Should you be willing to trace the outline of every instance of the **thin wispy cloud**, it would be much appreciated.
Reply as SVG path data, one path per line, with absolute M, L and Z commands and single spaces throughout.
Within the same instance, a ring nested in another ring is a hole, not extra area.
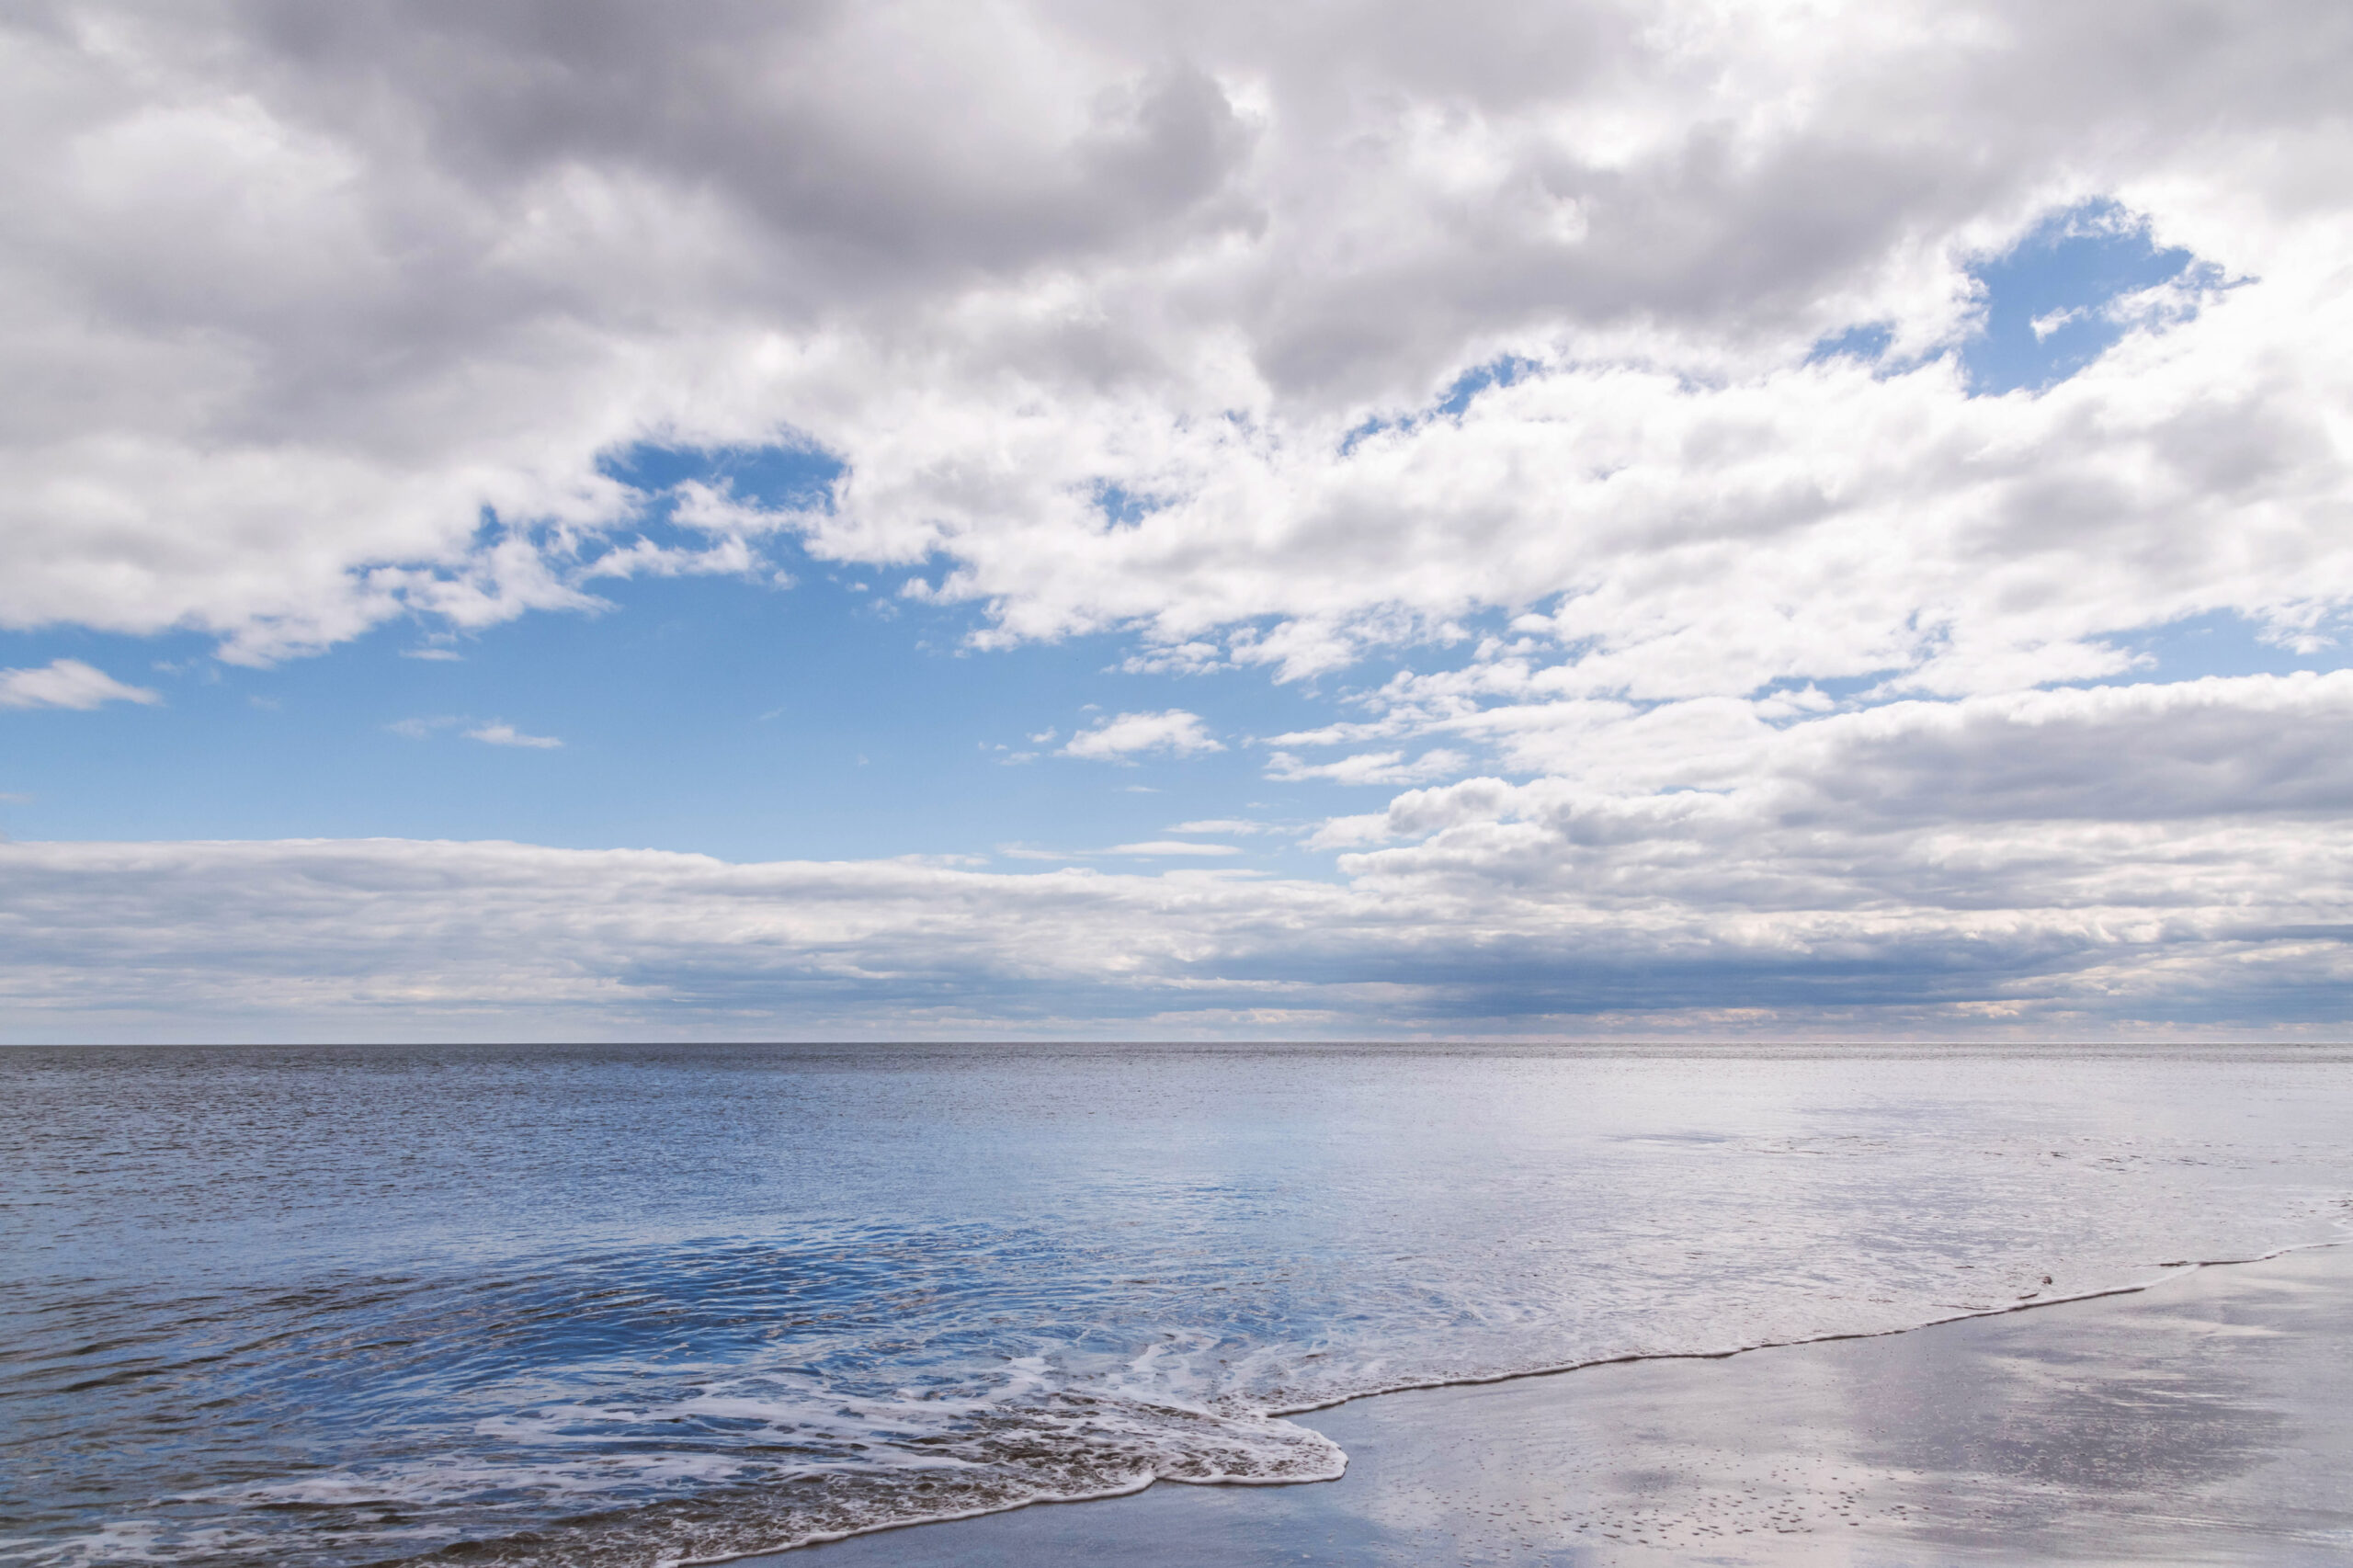
M 1153 840 L 1115 846 L 1105 854 L 1145 858 L 1177 857 L 1225 857 L 1242 853 L 1236 846 L 1205 842 L 1176 840 Z
M 557 737 L 537 735 L 522 733 L 510 724 L 502 722 L 486 724 L 465 731 L 467 738 L 493 745 L 535 749 L 554 749 L 562 746 L 563 743 Z
M 150 706 L 162 700 L 153 689 L 128 685 L 81 661 L 63 657 L 42 667 L 0 669 L 0 708 L 24 709 L 41 708 L 91 710 L 115 700 Z
M 1267 777 L 1286 781 L 1323 778 L 1343 783 L 1391 785 L 1409 784 L 1458 776 L 1471 760 L 1463 752 L 1438 747 L 1409 759 L 1403 751 L 1358 754 L 1324 763 L 1309 763 L 1287 752 L 1277 751 L 1268 757 Z

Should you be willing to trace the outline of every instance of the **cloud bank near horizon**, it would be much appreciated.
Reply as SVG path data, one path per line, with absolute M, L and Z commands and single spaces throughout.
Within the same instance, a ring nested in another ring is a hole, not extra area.
M 693 855 L 386 840 L 182 845 L 0 845 L 7 898 L 0 964 L 18 1039 L 172 1020 L 165 1033 L 792 1035 L 1621 1033 L 2311 1033 L 2341 1023 L 2353 919 L 2353 672 L 2052 693 L 1872 710 L 1805 734 L 1752 730 L 1708 755 L 1739 781 L 1718 790 L 1612 790 L 1590 778 L 1478 778 L 1401 795 L 1381 817 L 1332 823 L 1325 835 L 1370 846 L 1341 856 L 1341 884 L 1192 869 L 1138 877 L 1076 869 L 1019 876 L 917 861 L 734 865 Z M 2119 752 L 2136 758 L 2135 791 L 2120 801 L 2108 789 Z
M 599 583 L 683 573 L 782 580 L 778 548 L 872 574 L 901 602 L 970 608 L 974 652 L 1110 632 L 1138 670 L 1235 670 L 1331 688 L 1329 723 L 1256 737 L 1188 707 L 1123 710 L 1070 731 L 1059 755 L 1115 764 L 1261 747 L 1267 777 L 1398 791 L 1313 830 L 1329 881 L 1187 869 L 1147 878 L 717 863 L 488 845 L 10 846 L 0 851 L 18 1016 L 63 1019 L 82 995 L 165 1017 L 621 1020 L 616 1027 L 1029 1027 L 1563 1029 L 1627 1018 L 1884 1019 L 1904 1028 L 2343 1023 L 2347 674 L 2176 679 L 2155 671 L 2150 635 L 2193 623 L 2239 628 L 2258 649 L 2335 649 L 2353 600 L 2353 199 L 2341 176 L 2353 19 L 2343 6 L 2164 0 L 2113 17 L 2021 0 L 1876 5 L 1064 6 L 423 5 L 49 0 L 0 25 L 0 626 L 206 631 L 228 662 L 294 660 L 399 620 L 441 634 L 597 608 Z M 792 497 L 632 477 L 631 453 L 803 452 L 833 479 Z M 153 701 L 156 694 L 69 660 L 6 674 L 18 707 Z M 1379 684 L 1350 684 L 1367 653 L 1443 650 Z M 562 749 L 501 718 L 464 732 L 495 747 Z

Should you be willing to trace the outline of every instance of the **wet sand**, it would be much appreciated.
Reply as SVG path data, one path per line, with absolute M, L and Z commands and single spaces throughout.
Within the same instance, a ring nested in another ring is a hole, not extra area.
M 1348 1475 L 1336 1483 L 1277 1488 L 1157 1485 L 1134 1495 L 877 1533 L 755 1562 L 788 1568 L 1035 1568 L 1117 1563 L 1133 1568 L 1211 1568 L 1226 1564 L 1578 1564 L 2353 1563 L 2353 1246 L 2185 1273 L 2144 1291 L 1959 1322 L 1893 1335 L 1767 1349 L 1722 1359 L 1634 1362 L 1489 1385 L 1383 1395 L 1301 1418 L 1336 1438 L 1351 1456 Z

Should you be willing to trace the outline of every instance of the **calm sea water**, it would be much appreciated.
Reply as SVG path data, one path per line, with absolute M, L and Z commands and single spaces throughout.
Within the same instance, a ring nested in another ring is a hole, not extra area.
M 1362 1392 L 1589 1360 L 1898 1327 L 2156 1277 L 2167 1265 L 2341 1237 L 2353 1215 L 2353 1053 L 2336 1051 L 1663 1051 L 1130 1047 L 15 1049 L 0 1051 L 0 1560 L 33 1563 L 645 1563 L 711 1559 L 886 1523 L 1176 1480 L 1283 1482 L 1336 1474 L 1346 1457 L 1279 1414 Z

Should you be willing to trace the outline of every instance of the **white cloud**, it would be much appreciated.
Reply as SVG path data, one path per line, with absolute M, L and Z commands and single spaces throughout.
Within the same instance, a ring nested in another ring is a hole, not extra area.
M 2304 767 L 2265 761 L 2286 786 L 2274 810 L 2118 824 L 2062 816 L 1893 835 L 1879 822 L 1693 793 L 1616 802 L 1496 784 L 1427 792 L 1392 813 L 1415 841 L 1345 860 L 1347 882 L 1234 879 L 1225 871 L 992 873 L 902 861 L 732 865 L 694 855 L 381 840 L 270 844 L 0 845 L 0 987 L 14 1036 L 327 1036 L 821 1032 L 851 1021 L 908 1034 L 989 1028 L 1110 1031 L 1251 1007 L 1281 1008 L 1358 1033 L 1721 1030 L 1730 982 L 1759 1031 L 2100 1036 L 2180 1028 L 2285 1034 L 2343 1028 L 2353 964 L 2344 947 L 2353 845 L 2343 806 L 2314 815 L 2341 765 L 2313 753 Z
M 42 667 L 0 669 L 0 709 L 55 708 L 87 710 L 116 700 L 152 705 L 162 699 L 151 689 L 126 685 L 78 659 L 60 658 Z
M 2083 317 L 2086 313 L 2083 308 L 2075 307 L 2052 311 L 2030 319 L 2029 327 L 2038 342 L 2046 339 L 2054 332 Z
M 1145 858 L 1177 857 L 1222 857 L 1240 854 L 1240 850 L 1234 846 L 1188 841 L 1158 840 L 1119 845 L 1105 852 L 1109 855 Z
M 1182 834 L 1205 834 L 1251 835 L 1283 831 L 1274 824 L 1244 819 L 1210 819 L 1185 822 L 1171 825 L 1166 831 Z
M 1003 858 L 1015 860 L 1064 862 L 1087 858 L 1085 851 L 1066 851 L 1016 842 L 997 844 L 995 853 Z
M 1267 777 L 1284 781 L 1320 779 L 1352 785 L 1391 785 L 1422 782 L 1461 772 L 1470 760 L 1461 752 L 1440 748 L 1427 751 L 1408 762 L 1402 751 L 1359 754 L 1324 764 L 1308 764 L 1289 752 L 1278 751 L 1269 756 Z
M 1210 734 L 1199 715 L 1179 709 L 1154 712 L 1123 712 L 1074 734 L 1057 755 L 1093 760 L 1129 761 L 1146 754 L 1185 756 L 1222 751 L 1224 746 Z
M 2334 170 L 2347 39 L 2342 6 L 2167 1 L 2144 49 L 2118 52 L 2092 14 L 2008 0 L 1662 13 L 1643 5 L 1428 6 L 1367 3 L 1275 20 L 1244 7 L 928 6 L 787 13 L 691 3 L 650 19 L 533 6 L 418 17 L 363 4 L 289 32 L 267 9 L 66 0 L 0 36 L 7 182 L 0 621 L 213 630 L 236 658 L 280 657 L 410 612 L 461 627 L 593 602 L 598 574 L 758 570 L 758 541 L 785 528 L 842 562 L 944 564 L 934 594 L 985 603 L 1006 638 L 1128 625 L 1150 634 L 1137 658 L 1199 668 L 1240 658 L 1302 674 L 1474 609 L 1567 599 L 1557 633 L 1599 644 L 1592 676 L 1672 683 L 1892 667 L 1961 690 L 2013 680 L 2024 657 L 2151 617 L 2230 607 L 2264 618 L 2353 593 L 2341 536 L 2347 305 L 2334 278 L 2349 230 Z M 1963 267 L 2055 205 L 2108 193 L 2254 284 L 2049 399 L 1971 400 L 1940 363 L 1883 383 L 1856 360 L 1802 365 L 1809 343 L 1860 321 L 1892 323 L 1899 358 L 1967 331 L 1975 297 Z M 599 456 L 643 441 L 814 444 L 849 465 L 831 505 L 777 510 L 695 482 L 676 494 L 690 547 L 638 532 L 651 500 L 599 468 Z M 1464 370 L 1510 353 L 1531 371 L 1453 416 L 1421 414 Z
M 1724 709 L 1702 723 L 1666 719 L 1647 729 L 1571 725 L 1563 738 L 1577 760 L 1526 784 L 1484 778 L 1400 795 L 1386 812 L 1327 824 L 1322 847 L 1393 844 L 1341 857 L 1358 886 L 1450 890 L 1508 925 L 1511 906 L 1728 926 L 1826 972 L 1884 944 L 1905 945 L 1926 978 L 1978 961 L 2025 932 L 2064 945 L 2091 934 L 2143 950 L 2103 959 L 2104 983 L 2224 985 L 2220 951 L 2333 950 L 2337 857 L 2353 851 L 2347 826 L 2353 805 L 2353 672 L 2004 695 L 1955 703 L 1909 702 L 1774 728 Z
M 550 749 L 561 747 L 563 743 L 560 739 L 520 733 L 509 724 L 502 722 L 486 724 L 465 732 L 468 738 L 490 744 L 527 748 Z

